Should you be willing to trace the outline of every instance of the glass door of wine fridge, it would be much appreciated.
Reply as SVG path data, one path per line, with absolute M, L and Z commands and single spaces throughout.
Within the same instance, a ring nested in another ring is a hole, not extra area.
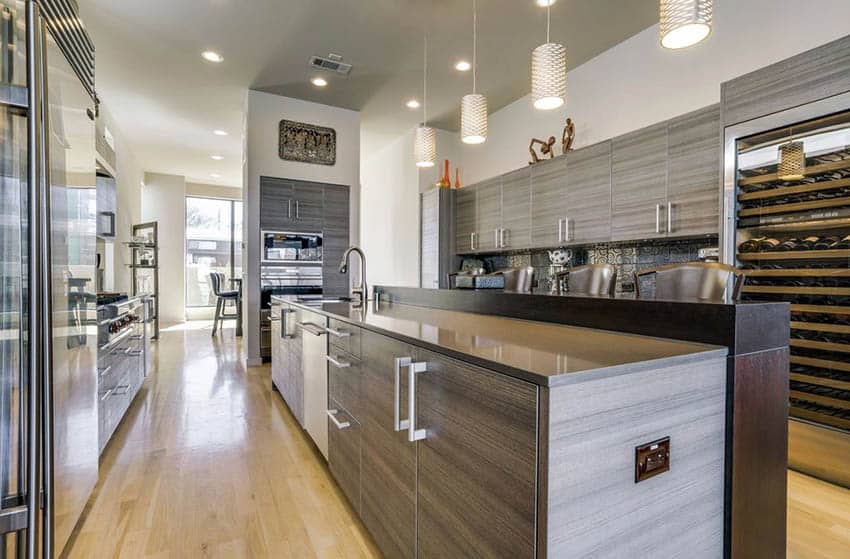
M 751 301 L 786 301 L 790 303 L 790 396 L 789 400 L 790 466 L 832 481 L 850 486 L 850 463 L 835 457 L 850 456 L 850 109 L 838 111 L 739 137 L 726 144 L 734 150 L 733 193 L 735 230 L 734 241 L 734 262 L 747 273 L 742 298 Z M 730 176 L 727 167 L 727 192 Z

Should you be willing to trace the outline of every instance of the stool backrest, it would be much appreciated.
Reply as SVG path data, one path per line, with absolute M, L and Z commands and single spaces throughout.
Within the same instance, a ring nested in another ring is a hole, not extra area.
M 617 273 L 616 267 L 610 264 L 590 264 L 559 272 L 554 275 L 557 286 L 557 294 L 562 294 L 561 280 L 566 277 L 568 294 L 588 296 L 609 296 L 613 297 L 615 293 Z
M 637 296 L 641 297 L 640 286 L 641 278 L 650 275 L 655 275 L 655 298 L 665 300 L 678 300 L 724 302 L 728 299 L 738 301 L 745 278 L 744 272 L 732 266 L 718 263 L 692 262 L 690 263 L 672 264 L 639 271 L 635 275 L 635 284 Z M 730 298 L 728 296 L 730 283 L 733 284 Z
M 210 272 L 209 277 L 210 277 L 210 281 L 214 295 L 218 297 L 221 293 L 221 287 L 224 280 L 224 274 L 217 272 Z
M 534 268 L 530 266 L 526 267 L 510 268 L 499 270 L 497 273 L 504 276 L 504 290 L 514 292 L 529 293 L 532 291 L 534 279 Z

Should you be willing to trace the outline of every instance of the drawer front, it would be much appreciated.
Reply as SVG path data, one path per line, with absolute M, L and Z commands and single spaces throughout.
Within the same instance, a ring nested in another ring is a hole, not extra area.
M 360 389 L 362 372 L 359 359 L 334 347 L 329 347 L 328 354 L 328 397 L 336 402 L 356 417 L 359 417 L 361 407 L 360 396 Z
M 343 351 L 357 358 L 361 358 L 361 333 L 360 328 L 338 320 L 333 319 L 329 319 L 328 324 L 328 334 L 329 346 Z
M 355 510 L 360 514 L 361 496 L 360 484 L 361 470 L 361 431 L 360 424 L 337 402 L 330 400 L 329 405 L 328 428 L 328 458 L 329 468 L 333 476 Z

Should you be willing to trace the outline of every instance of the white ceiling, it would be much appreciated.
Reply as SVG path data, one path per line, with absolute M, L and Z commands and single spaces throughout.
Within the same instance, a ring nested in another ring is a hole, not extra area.
M 423 36 L 427 28 L 430 42 L 429 112 L 436 126 L 457 129 L 459 98 L 471 89 L 471 76 L 452 69 L 457 58 L 471 58 L 471 0 L 145 0 L 79 0 L 82 16 L 96 44 L 97 90 L 146 171 L 185 175 L 190 181 L 240 186 L 242 153 L 241 127 L 245 91 L 250 88 L 362 111 L 364 132 L 371 137 L 394 136 L 421 121 L 421 111 L 408 110 L 403 103 L 412 96 L 421 100 Z M 491 113 L 530 91 L 530 51 L 545 40 L 545 10 L 536 6 L 534 0 L 479 0 L 478 90 L 488 96 Z M 559 0 L 552 9 L 552 39 L 568 46 L 569 66 L 574 67 L 658 21 L 658 0 Z M 310 56 L 337 52 L 355 67 L 348 78 L 329 76 L 329 87 L 319 91 L 308 82 L 315 73 L 307 64 Z M 210 48 L 226 57 L 221 65 L 203 61 L 199 53 Z M 215 128 L 230 132 L 228 137 L 214 136 Z M 212 153 L 225 156 L 222 162 L 210 160 Z

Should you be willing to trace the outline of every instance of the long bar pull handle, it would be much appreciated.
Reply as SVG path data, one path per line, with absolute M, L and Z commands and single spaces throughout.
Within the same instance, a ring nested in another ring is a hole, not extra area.
M 672 203 L 668 201 L 667 206 L 667 230 L 668 234 L 673 232 L 672 227 Z
M 400 380 L 401 368 L 407 366 L 412 363 L 412 359 L 408 357 L 401 358 L 395 358 L 394 371 L 394 429 L 397 433 L 409 427 L 409 420 L 400 420 Z
M 339 330 L 328 327 L 326 327 L 325 330 L 327 333 L 332 335 L 338 338 L 343 338 L 350 337 L 352 333 L 345 331 Z
M 656 222 L 655 231 L 657 234 L 662 232 L 661 231 L 660 219 L 661 209 L 661 204 L 656 204 Z
M 295 201 L 296 216 L 296 220 L 300 219 L 300 201 L 298 200 Z
M 344 421 L 342 422 L 337 419 L 336 416 L 338 413 L 338 409 L 330 409 L 325 411 L 326 413 L 336 427 L 340 430 L 350 427 L 350 422 Z
M 505 237 L 506 229 L 502 228 L 501 230 L 500 228 L 500 248 L 506 248 L 506 244 Z
M 562 243 L 564 242 L 563 237 L 563 224 L 564 220 L 563 219 L 559 219 L 558 224 L 558 243 Z
M 347 368 L 351 367 L 351 362 L 340 361 L 334 357 L 330 355 L 326 355 L 326 360 L 338 368 Z
M 408 365 L 408 409 L 409 407 L 408 441 L 413 442 L 425 439 L 428 432 L 424 429 L 416 429 L 416 374 L 427 371 L 427 362 L 411 362 Z
M 292 309 L 281 309 L 281 314 L 280 318 L 281 326 L 281 338 L 286 339 L 294 337 L 287 332 L 287 324 L 286 315 L 296 312 Z
M 494 230 L 495 234 L 495 245 L 498 249 L 499 248 L 501 247 L 500 236 L 500 231 L 502 230 L 498 229 L 498 228 Z
M 287 200 L 287 215 L 288 219 L 291 219 L 292 217 L 292 200 L 290 199 L 291 200 Z
M 570 230 L 570 219 L 568 218 L 564 218 L 564 240 L 565 242 L 569 242 L 571 241 Z

